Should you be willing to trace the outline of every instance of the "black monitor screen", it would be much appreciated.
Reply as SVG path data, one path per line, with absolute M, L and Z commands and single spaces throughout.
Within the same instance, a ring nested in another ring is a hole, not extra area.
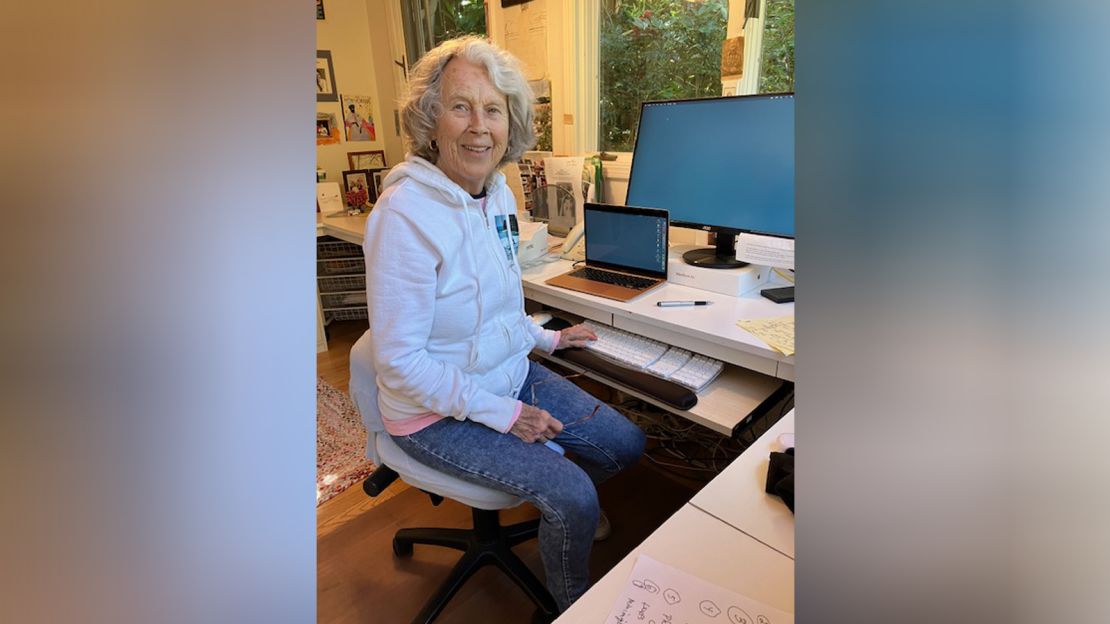
M 586 248 L 586 259 L 589 264 L 622 269 L 633 269 L 665 277 L 667 269 L 668 237 L 668 219 L 665 211 L 601 205 L 597 204 L 586 204 L 584 212 Z
M 733 230 L 794 237 L 794 98 L 792 94 L 782 94 L 643 103 L 626 202 L 630 205 L 661 208 L 669 210 L 672 225 Z

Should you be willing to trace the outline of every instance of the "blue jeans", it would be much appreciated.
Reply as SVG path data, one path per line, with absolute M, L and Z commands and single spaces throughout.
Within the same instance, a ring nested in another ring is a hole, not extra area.
M 535 403 L 567 426 L 554 440 L 576 458 L 577 464 L 540 443 L 527 443 L 512 434 L 502 434 L 474 421 L 446 418 L 410 436 L 391 436 L 404 451 L 421 463 L 475 484 L 502 491 L 527 500 L 540 510 L 539 546 L 548 588 L 562 612 L 589 587 L 588 561 L 599 516 L 599 507 L 595 485 L 637 462 L 646 442 L 643 432 L 611 407 L 539 364 L 530 361 L 529 373 L 518 399 L 532 405 L 532 389 L 535 385 Z M 573 422 L 589 415 L 600 405 L 595 415 L 585 422 Z

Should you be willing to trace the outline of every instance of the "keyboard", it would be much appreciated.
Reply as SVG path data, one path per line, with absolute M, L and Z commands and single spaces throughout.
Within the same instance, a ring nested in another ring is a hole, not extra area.
M 584 325 L 594 331 L 599 339 L 587 345 L 586 349 L 631 368 L 644 371 L 662 379 L 667 379 L 698 392 L 718 377 L 725 367 L 723 362 L 626 331 L 587 320 Z
M 644 278 L 587 267 L 573 272 L 569 276 L 620 286 L 637 290 L 643 290 L 648 288 L 657 283 L 658 280 Z

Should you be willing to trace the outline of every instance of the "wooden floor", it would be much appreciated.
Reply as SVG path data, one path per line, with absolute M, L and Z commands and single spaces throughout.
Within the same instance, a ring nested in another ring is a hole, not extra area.
M 317 579 L 317 621 L 323 623 L 409 623 L 458 559 L 460 553 L 446 548 L 417 546 L 411 558 L 395 558 L 391 545 L 393 534 L 402 527 L 469 527 L 470 508 L 449 500 L 434 508 L 426 494 L 396 481 L 384 495 L 371 500 L 355 485 L 318 508 Z M 595 544 L 591 558 L 591 574 L 595 582 L 697 492 L 694 484 L 673 477 L 643 462 L 599 487 L 600 501 L 614 528 L 609 540 Z M 437 620 L 437 624 L 507 623 L 528 622 L 535 608 L 521 591 L 495 567 L 486 567 L 468 581 Z M 348 351 L 366 328 L 365 321 L 333 322 L 329 327 L 329 352 L 318 354 L 317 373 L 335 387 L 347 392 L 349 382 Z M 514 549 L 540 579 L 544 578 L 535 540 Z M 537 510 L 527 504 L 501 513 L 503 524 L 538 517 Z

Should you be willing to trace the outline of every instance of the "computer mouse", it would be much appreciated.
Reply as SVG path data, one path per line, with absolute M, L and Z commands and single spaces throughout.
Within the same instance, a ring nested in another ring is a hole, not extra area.
M 542 326 L 552 320 L 553 315 L 547 312 L 541 312 L 532 313 L 531 317 L 534 322 L 539 325 Z

